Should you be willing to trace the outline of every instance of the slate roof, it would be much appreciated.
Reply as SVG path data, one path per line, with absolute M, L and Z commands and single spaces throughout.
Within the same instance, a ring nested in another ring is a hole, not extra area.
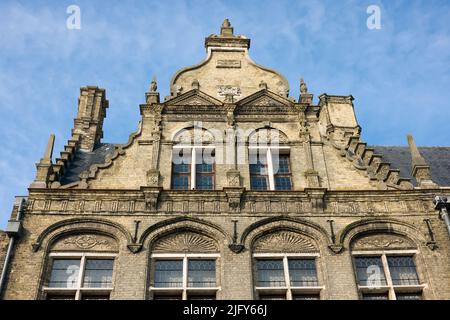
M 90 166 L 94 164 L 101 164 L 105 162 L 105 159 L 108 154 L 113 154 L 114 150 L 114 144 L 109 144 L 105 143 L 99 145 L 91 152 L 87 152 L 78 150 L 75 155 L 64 175 L 61 179 L 61 184 L 63 185 L 79 181 L 79 174 L 85 171 L 89 170 Z
M 418 147 L 419 151 L 430 167 L 431 175 L 434 182 L 441 186 L 450 186 L 450 147 Z M 411 175 L 411 156 L 409 147 L 395 146 L 373 146 L 375 153 L 383 155 L 383 160 L 391 163 L 391 168 L 400 170 L 400 176 L 404 178 L 410 178 L 413 184 L 417 187 L 417 182 Z

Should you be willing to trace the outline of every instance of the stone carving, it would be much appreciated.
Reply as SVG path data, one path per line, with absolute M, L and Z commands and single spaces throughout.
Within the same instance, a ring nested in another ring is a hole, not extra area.
M 261 81 L 259 85 L 259 87 L 262 91 L 263 89 L 267 90 L 268 88 L 267 83 L 262 80 Z
M 197 91 L 200 87 L 199 81 L 196 79 L 194 79 L 192 83 L 192 89 L 197 89 Z
M 240 60 L 224 59 L 220 59 L 222 60 L 217 60 L 216 65 L 217 68 L 241 68 L 241 62 Z
M 357 240 L 355 242 L 353 245 L 353 250 L 372 249 L 398 249 L 413 248 L 415 247 L 410 241 L 405 238 L 393 235 L 383 234 L 378 235 L 373 235 L 364 237 Z
M 198 144 L 200 143 L 204 144 L 207 143 L 211 143 L 215 141 L 213 134 L 207 130 L 200 129 L 196 128 L 194 129 L 190 128 L 192 129 L 184 129 L 177 133 L 173 140 L 175 143 L 188 144 L 188 145 L 196 143 Z
M 286 231 L 274 233 L 262 237 L 258 239 L 254 245 L 254 252 L 298 252 L 316 252 L 317 248 L 312 241 L 303 235 L 292 232 Z
M 168 252 L 172 253 L 183 252 L 193 252 L 197 253 L 212 252 L 217 252 L 218 248 L 215 242 L 211 239 L 202 235 L 191 232 L 186 232 L 179 234 L 171 235 L 164 237 L 155 244 L 153 248 L 153 252 Z
M 156 77 L 153 77 L 153 78 L 150 85 L 149 91 L 152 92 L 156 92 L 157 90 L 157 86 Z
M 280 131 L 276 129 L 260 129 L 250 135 L 249 139 L 249 143 L 252 144 L 276 144 L 278 143 L 283 144 L 288 143 L 288 139 L 286 135 Z
M 158 187 L 159 179 L 159 170 L 154 169 L 152 170 L 147 171 L 147 185 L 150 187 Z
M 75 236 L 71 236 L 65 239 L 62 243 L 56 244 L 53 250 L 58 249 L 70 249 L 71 245 L 79 249 L 85 250 L 92 249 L 95 247 L 100 248 L 106 249 L 107 248 L 111 248 L 111 240 L 104 236 L 92 235 L 79 235 Z
M 282 107 L 286 105 L 276 100 L 266 96 L 265 96 L 258 99 L 251 103 L 252 106 L 274 107 Z
M 219 86 L 217 92 L 219 97 L 224 97 L 228 94 L 232 94 L 234 96 L 240 96 L 241 94 L 241 90 L 239 87 L 235 86 Z
M 228 171 L 227 172 L 227 179 L 228 187 L 240 187 L 240 172 L 237 170 L 230 170 Z

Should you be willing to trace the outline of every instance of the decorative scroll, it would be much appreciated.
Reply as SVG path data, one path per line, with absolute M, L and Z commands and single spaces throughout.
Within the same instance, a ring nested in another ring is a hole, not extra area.
M 353 245 L 353 250 L 363 250 L 372 249 L 376 250 L 385 249 L 408 249 L 415 248 L 415 245 L 405 238 L 399 236 L 387 234 L 379 234 L 375 235 L 371 235 L 356 240 Z
M 102 235 L 90 234 L 84 234 L 80 235 L 72 235 L 64 238 L 56 242 L 52 247 L 52 251 L 59 251 L 82 250 L 107 251 L 117 251 L 118 249 L 116 241 L 112 238 L 107 236 Z

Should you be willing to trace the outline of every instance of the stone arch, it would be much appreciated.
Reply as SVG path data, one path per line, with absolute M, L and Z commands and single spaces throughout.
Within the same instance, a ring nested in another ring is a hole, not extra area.
M 146 229 L 142 234 L 139 240 L 139 244 L 144 245 L 148 248 L 152 248 L 155 242 L 167 235 L 185 232 L 199 234 L 203 236 L 214 240 L 219 246 L 219 250 L 221 242 L 225 245 L 231 242 L 231 236 L 221 228 L 215 224 L 205 220 L 189 217 L 179 217 L 170 219 L 159 222 Z
M 328 233 L 321 226 L 303 219 L 298 219 L 282 216 L 280 217 L 276 217 L 264 219 L 252 224 L 243 231 L 240 241 L 242 245 L 248 248 L 253 249 L 255 242 L 262 237 L 267 236 L 275 232 L 284 232 L 297 234 L 302 236 L 304 239 L 303 241 L 309 242 L 308 247 L 312 250 L 311 244 L 315 244 L 316 248 L 320 251 L 320 243 L 330 244 Z
M 262 144 L 288 144 L 289 140 L 288 136 L 280 129 L 276 128 L 272 126 L 264 126 L 266 127 L 261 127 L 253 130 L 248 134 L 247 139 L 247 143 L 250 145 L 255 145 L 259 143 Z
M 113 222 L 105 220 L 76 218 L 74 219 L 69 219 L 60 221 L 46 228 L 38 237 L 36 241 L 33 245 L 33 249 L 36 253 L 43 246 L 47 252 L 52 247 L 54 243 L 62 238 L 78 235 L 86 235 L 90 234 L 105 237 L 109 237 L 115 239 L 120 244 L 124 242 L 127 244 L 132 244 L 132 238 L 129 232 L 122 226 Z
M 176 145 L 178 144 L 187 145 L 212 144 L 216 142 L 223 141 L 223 135 L 222 131 L 212 128 L 199 127 L 194 125 L 193 126 L 183 127 L 173 131 L 171 138 L 171 142 Z
M 423 245 L 427 244 L 427 240 L 420 229 L 408 223 L 393 219 L 366 219 L 351 223 L 342 230 L 337 236 L 337 238 L 340 244 L 347 248 L 351 248 L 352 244 L 363 237 L 367 237 L 377 235 L 386 235 L 392 238 L 387 242 L 398 240 L 403 237 L 405 242 L 404 244 L 411 247 Z M 376 238 L 371 240 L 374 241 L 378 239 Z

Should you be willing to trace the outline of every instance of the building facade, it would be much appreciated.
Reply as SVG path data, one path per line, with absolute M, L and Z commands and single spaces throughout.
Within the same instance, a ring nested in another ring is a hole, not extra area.
M 50 137 L 44 156 L 37 164 L 37 173 L 27 196 L 17 198 L 7 230 L 0 234 L 0 261 L 3 271 L 1 296 L 7 299 L 450 299 L 450 241 L 445 222 L 445 204 L 440 213 L 433 202 L 436 195 L 450 195 L 450 148 L 418 148 L 408 135 L 408 147 L 371 147 L 361 139 L 352 96 L 320 95 L 315 105 L 304 81 L 300 83 L 300 99 L 289 97 L 289 83 L 280 73 L 257 64 L 249 57 L 250 39 L 236 35 L 226 19 L 218 35 L 211 35 L 204 40 L 208 57 L 201 63 L 178 71 L 171 79 L 169 96 L 160 100 L 156 80 L 152 81 L 140 107 L 141 120 L 125 144 L 104 143 L 102 128 L 108 106 L 105 90 L 90 86 L 81 88 L 72 134 L 59 157 L 52 161 L 54 135 Z

